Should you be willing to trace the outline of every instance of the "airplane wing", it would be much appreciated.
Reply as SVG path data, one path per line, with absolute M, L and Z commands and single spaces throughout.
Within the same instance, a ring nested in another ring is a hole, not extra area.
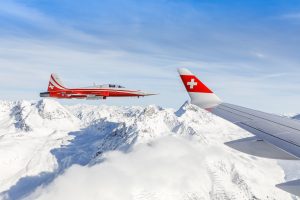
M 255 137 L 246 138 L 226 143 L 226 145 L 238 150 L 252 155 L 276 159 L 300 159 L 300 121 L 263 112 L 231 104 L 224 103 L 206 86 L 193 74 L 189 70 L 182 68 L 177 70 L 178 71 L 188 93 L 191 98 L 191 103 L 196 105 L 224 119 L 229 121 L 253 134 Z M 300 196 L 300 180 L 298 180 L 276 185 L 280 188 L 295 195 Z

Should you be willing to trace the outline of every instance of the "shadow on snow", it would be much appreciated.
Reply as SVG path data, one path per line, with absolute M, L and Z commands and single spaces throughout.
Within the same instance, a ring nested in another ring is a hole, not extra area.
M 40 186 L 45 186 L 52 182 L 57 176 L 61 174 L 72 165 L 77 164 L 83 166 L 96 164 L 97 162 L 90 163 L 97 157 L 104 153 L 104 152 L 117 149 L 125 151 L 136 141 L 136 134 L 126 134 L 131 131 L 122 123 L 109 122 L 103 119 L 79 131 L 69 133 L 69 135 L 73 135 L 75 137 L 69 142 L 71 143 L 51 150 L 51 154 L 55 156 L 57 160 L 58 166 L 53 172 L 42 172 L 35 176 L 27 176 L 19 179 L 17 183 L 9 188 L 8 190 L 1 193 L 4 197 L 4 199 L 13 200 L 21 199 L 27 196 Z M 97 161 L 101 163 L 101 160 Z

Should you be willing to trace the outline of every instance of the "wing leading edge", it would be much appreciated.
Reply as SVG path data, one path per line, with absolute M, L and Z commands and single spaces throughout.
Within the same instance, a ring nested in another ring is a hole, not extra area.
M 300 159 L 300 121 L 283 117 L 234 105 L 232 104 L 224 103 L 193 74 L 187 69 L 182 68 L 177 70 L 191 98 L 191 103 L 203 108 L 220 117 L 231 122 L 255 135 L 256 137 L 243 139 L 226 143 L 229 146 L 240 151 L 257 156 L 279 159 Z M 297 181 L 292 184 L 279 184 L 278 187 L 300 197 L 300 182 Z M 290 189 L 291 188 L 298 188 L 298 190 Z

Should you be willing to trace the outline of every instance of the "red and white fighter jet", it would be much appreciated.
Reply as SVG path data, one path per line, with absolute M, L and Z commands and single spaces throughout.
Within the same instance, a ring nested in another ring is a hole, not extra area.
M 66 88 L 60 79 L 56 74 L 51 74 L 47 92 L 44 92 L 40 93 L 40 97 L 48 97 L 64 99 L 88 99 L 90 100 L 105 99 L 108 97 L 142 97 L 147 96 L 154 95 L 156 94 L 147 93 L 143 91 L 139 90 L 129 90 L 122 86 L 114 84 L 94 85 L 90 87 L 76 88 Z

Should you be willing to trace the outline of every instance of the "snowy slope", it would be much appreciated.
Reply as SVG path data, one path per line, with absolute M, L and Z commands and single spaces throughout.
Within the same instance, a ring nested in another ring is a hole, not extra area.
M 249 156 L 226 147 L 223 143 L 229 141 L 243 137 L 248 136 L 248 133 L 229 123 L 195 106 L 185 103 L 179 110 L 165 109 L 152 105 L 145 107 L 118 107 L 101 105 L 97 106 L 86 105 L 64 106 L 55 101 L 49 100 L 42 100 L 37 102 L 20 101 L 16 102 L 0 101 L 0 191 L 2 199 L 21 199 L 26 197 L 32 199 L 161 199 L 293 199 L 290 195 L 274 187 L 274 185 L 285 181 L 285 174 L 281 166 L 285 166 L 287 177 L 297 178 L 299 174 L 291 172 L 295 169 L 286 169 L 292 165 L 282 160 L 279 165 L 276 161 Z
M 61 105 L 54 101 L 47 101 L 32 102 L 24 101 L 12 102 L 0 101 L 1 124 L 0 129 L 0 156 L 1 160 L 0 165 L 0 191 L 4 191 L 16 183 L 21 177 L 38 175 L 41 172 L 52 171 L 57 165 L 55 157 L 48 152 L 52 149 L 58 147 L 67 142 L 67 140 L 71 138 L 68 134 L 70 131 L 78 129 L 79 120 L 75 117 Z

